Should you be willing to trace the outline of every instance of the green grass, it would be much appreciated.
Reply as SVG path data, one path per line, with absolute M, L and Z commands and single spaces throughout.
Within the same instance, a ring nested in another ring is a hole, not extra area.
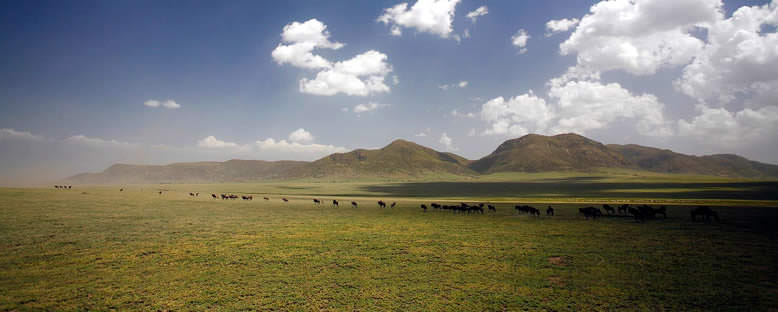
M 512 185 L 485 195 L 479 183 L 518 183 L 504 177 L 457 181 L 357 182 L 306 181 L 248 184 L 127 186 L 121 194 L 116 187 L 87 187 L 65 191 L 50 189 L 0 189 L 0 310 L 384 310 L 407 311 L 452 310 L 472 311 L 495 310 L 671 310 L 729 310 L 762 311 L 778 307 L 778 209 L 758 206 L 776 206 L 775 200 L 754 201 L 725 193 L 747 191 L 749 187 L 775 187 L 770 184 L 716 186 L 734 188 L 715 198 L 682 197 L 684 203 L 716 203 L 723 222 L 709 224 L 689 221 L 687 206 L 669 206 L 669 219 L 637 224 L 619 216 L 590 221 L 576 215 L 576 207 L 600 199 L 589 192 L 603 192 L 636 182 L 627 177 L 602 181 L 601 190 L 582 187 L 592 183 L 558 175 L 526 176 L 522 183 L 549 184 L 532 191 L 514 193 Z M 422 213 L 418 203 L 451 198 L 499 200 L 497 214 L 470 216 L 438 212 Z M 665 176 L 644 179 L 650 185 L 668 183 L 658 191 L 640 187 L 642 198 L 623 197 L 605 198 L 614 201 L 673 201 L 680 192 Z M 558 217 L 515 216 L 510 208 L 514 202 L 556 202 Z M 211 200 L 208 194 L 222 192 L 271 194 L 272 200 L 236 201 Z M 690 177 L 681 182 L 693 192 L 724 181 Z M 313 207 L 309 195 L 341 199 L 341 208 Z M 377 198 L 399 202 L 399 208 L 381 210 L 374 205 Z M 361 207 L 353 209 L 345 203 L 357 199 Z M 554 189 L 562 195 L 540 196 Z M 200 192 L 200 198 L 190 198 L 187 192 Z M 292 199 L 288 204 L 278 200 L 281 195 Z M 168 189 L 162 196 L 156 193 L 159 188 Z

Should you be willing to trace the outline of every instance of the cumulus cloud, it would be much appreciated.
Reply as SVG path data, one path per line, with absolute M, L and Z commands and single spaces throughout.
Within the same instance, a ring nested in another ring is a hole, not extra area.
M 360 113 L 372 111 L 381 108 L 389 106 L 389 104 L 381 104 L 373 102 L 368 102 L 370 103 L 363 104 L 359 104 L 354 107 L 352 111 L 355 113 Z
M 266 138 L 268 139 L 256 141 L 254 145 L 260 152 L 266 151 L 267 152 L 273 152 L 289 154 L 301 154 L 305 156 L 320 157 L 325 156 L 329 154 L 347 152 L 348 150 L 342 147 L 337 147 L 333 145 L 311 144 L 304 144 L 297 142 L 289 142 L 285 140 L 276 140 L 272 138 Z
M 488 101 L 482 105 L 480 115 L 481 119 L 489 123 L 490 127 L 483 132 L 484 135 L 501 135 L 520 136 L 531 132 L 544 133 L 552 120 L 555 116 L 551 109 L 544 99 L 536 96 L 531 90 L 529 92 L 506 100 L 504 97 L 498 97 Z
M 575 18 L 569 19 L 565 18 L 558 20 L 551 20 L 546 23 L 546 27 L 547 31 L 545 35 L 546 37 L 550 37 L 554 34 L 568 31 L 574 27 L 579 23 L 579 19 Z
M 440 85 L 437 87 L 443 90 L 448 90 L 448 89 L 457 87 L 460 88 L 464 88 L 468 86 L 470 82 L 466 81 L 461 81 L 457 83 L 446 84 Z
M 138 144 L 134 143 L 118 141 L 113 139 L 108 140 L 100 138 L 92 137 L 88 137 L 84 135 L 75 135 L 65 139 L 64 142 L 69 143 L 85 145 L 90 146 L 103 146 L 124 147 L 129 148 L 138 146 Z
M 392 71 L 392 67 L 387 63 L 388 58 L 386 54 L 373 50 L 362 53 L 347 60 L 333 63 L 321 56 L 313 53 L 316 48 L 341 49 L 345 44 L 330 41 L 330 35 L 326 25 L 314 18 L 302 23 L 294 22 L 285 26 L 281 35 L 282 41 L 271 54 L 274 60 L 280 65 L 288 64 L 299 68 L 320 70 L 313 79 L 303 78 L 299 81 L 299 92 L 311 94 L 330 96 L 342 93 L 347 95 L 358 96 L 365 96 L 376 93 L 385 93 L 391 90 L 384 81 L 386 76 Z
M 291 142 L 300 143 L 306 143 L 311 142 L 315 139 L 313 135 L 308 131 L 302 128 L 300 128 L 290 133 L 288 137 Z
M 282 36 L 282 42 L 271 53 L 272 57 L 279 65 L 290 64 L 296 67 L 311 69 L 329 68 L 331 65 L 329 61 L 318 55 L 312 54 L 313 50 L 319 48 L 334 49 L 336 50 L 342 48 L 344 44 L 337 42 L 331 42 L 329 39 L 330 35 L 326 25 L 316 19 L 311 19 L 302 23 L 296 21 L 283 27 Z
M 523 29 L 519 29 L 516 34 L 515 34 L 511 37 L 511 41 L 513 45 L 519 48 L 519 54 L 523 54 L 527 52 L 527 48 L 526 48 L 528 40 L 532 37 L 527 33 L 527 31 Z
M 602 1 L 590 7 L 590 13 L 581 18 L 576 28 L 569 38 L 560 45 L 562 55 L 577 54 L 577 64 L 597 71 L 622 70 L 635 75 L 652 75 L 660 68 L 688 64 L 701 49 L 705 43 L 689 33 L 696 28 L 714 23 L 721 14 L 721 0 L 679 0 L 669 1 L 647 0 L 641 1 L 625 0 Z
M 209 136 L 205 138 L 204 138 L 199 141 L 198 142 L 198 146 L 204 148 L 233 148 L 238 146 L 238 144 L 233 142 L 228 142 L 216 139 L 214 136 Z
M 471 112 L 467 113 L 462 113 L 460 112 L 456 109 L 455 109 L 450 112 L 451 116 L 459 118 L 474 118 L 476 117 L 474 113 Z
M 7 128 L 2 128 L 0 131 L 0 140 L 6 139 L 13 140 L 23 140 L 36 141 L 40 141 L 45 140 L 43 136 L 33 134 L 29 132 L 23 131 L 18 131 L 13 129 Z
M 339 93 L 343 93 L 347 95 L 366 96 L 373 93 L 385 93 L 391 90 L 384 82 L 386 75 L 392 71 L 392 67 L 387 62 L 388 57 L 384 54 L 377 51 L 371 50 L 358 55 L 348 60 L 336 63 L 332 68 L 319 72 L 314 79 L 310 79 L 304 78 L 300 80 L 299 87 L 301 92 L 310 94 L 331 96 Z
M 730 18 L 721 20 L 708 27 L 708 42 L 693 62 L 684 68 L 682 76 L 675 82 L 677 88 L 686 94 L 709 105 L 722 105 L 732 102 L 740 94 L 757 105 L 775 105 L 775 97 L 778 93 L 778 35 L 774 26 L 778 26 L 778 1 L 760 6 L 745 6 L 736 10 Z M 769 32 L 766 26 L 772 26 Z
M 468 13 L 467 13 L 466 17 L 471 20 L 472 23 L 476 23 L 478 17 L 483 16 L 488 14 L 488 10 L 487 6 L 483 6 L 479 7 L 475 10 Z
M 407 3 L 401 3 L 384 10 L 384 14 L 378 17 L 377 21 L 391 26 L 390 31 L 392 35 L 397 36 L 402 35 L 402 28 L 412 28 L 419 32 L 424 32 L 440 36 L 442 38 L 448 38 L 453 31 L 452 24 L 456 6 L 461 0 L 418 0 L 414 5 L 409 8 Z
M 181 107 L 182 106 L 173 100 L 170 100 L 162 101 L 150 99 L 144 102 L 144 106 L 148 107 L 155 108 L 161 107 L 169 109 L 177 109 Z
M 778 107 L 770 106 L 757 109 L 746 108 L 737 112 L 731 112 L 724 108 L 714 108 L 703 105 L 697 105 L 698 115 L 689 120 L 678 120 L 678 132 L 680 136 L 716 138 L 707 143 L 726 147 L 739 146 L 752 142 L 763 140 L 774 142 L 775 133 L 778 133 Z
M 453 141 L 445 132 L 443 133 L 442 133 L 439 143 L 445 147 L 445 149 L 450 150 L 457 150 L 453 145 Z

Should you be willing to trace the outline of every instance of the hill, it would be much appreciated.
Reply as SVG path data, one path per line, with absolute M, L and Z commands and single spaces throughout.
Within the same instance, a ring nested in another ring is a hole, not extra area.
M 530 134 L 519 138 L 506 141 L 499 146 L 494 152 L 472 163 L 469 168 L 481 173 L 490 173 L 511 171 L 530 172 L 574 170 L 586 170 L 605 167 L 625 168 L 629 166 L 629 162 L 620 154 L 610 149 L 603 144 L 576 134 L 564 134 L 553 136 L 546 136 Z
M 404 140 L 396 140 L 381 149 L 359 149 L 345 153 L 335 153 L 312 162 L 296 161 L 231 160 L 224 162 L 209 162 L 179 163 L 161 166 L 116 164 L 102 172 L 81 174 L 66 179 L 68 183 L 83 184 L 162 183 L 200 183 L 245 182 L 279 179 L 316 178 L 332 177 L 341 178 L 386 178 L 403 179 L 427 177 L 466 176 L 504 172 L 589 171 L 605 168 L 620 168 L 665 173 L 673 173 L 752 178 L 778 178 L 778 166 L 754 161 L 735 155 L 692 156 L 661 149 L 631 144 L 627 145 L 606 145 L 573 133 L 550 136 L 531 134 L 504 142 L 492 153 L 476 161 L 471 161 L 452 153 L 441 152 Z

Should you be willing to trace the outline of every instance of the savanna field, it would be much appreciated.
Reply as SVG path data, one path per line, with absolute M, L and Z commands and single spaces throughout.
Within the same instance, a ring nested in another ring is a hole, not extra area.
M 246 184 L 188 185 L 133 185 L 121 187 L 74 186 L 70 191 L 50 188 L 1 189 L 0 198 L 0 310 L 279 310 L 429 311 L 434 310 L 490 311 L 501 310 L 665 310 L 669 311 L 714 310 L 770 311 L 778 307 L 778 260 L 776 186 L 775 182 L 729 181 L 714 178 L 654 176 L 642 179 L 529 175 L 514 183 L 517 177 L 496 176 L 486 181 L 307 181 Z M 605 216 L 592 221 L 578 214 L 578 208 L 601 203 L 667 205 L 668 217 L 639 223 L 626 216 Z M 462 202 L 495 204 L 497 212 L 466 215 L 419 208 L 422 203 L 458 204 Z M 690 221 L 689 210 L 699 204 L 709 205 L 720 214 L 721 222 Z M 541 217 L 517 214 L 512 206 L 527 203 L 544 211 Z M 253 201 L 212 199 L 210 194 L 253 195 Z M 397 202 L 396 208 L 378 208 L 377 201 Z M 545 216 L 547 205 L 555 207 L 556 217 Z M 324 203 L 315 206 L 313 197 Z

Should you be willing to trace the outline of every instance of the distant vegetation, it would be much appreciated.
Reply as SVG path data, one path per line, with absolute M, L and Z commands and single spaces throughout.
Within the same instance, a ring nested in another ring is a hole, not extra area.
M 85 173 L 68 178 L 67 182 L 83 184 L 154 183 L 195 183 L 248 182 L 316 178 L 371 178 L 416 179 L 433 176 L 448 177 L 456 176 L 475 177 L 485 174 L 512 172 L 531 172 L 568 171 L 589 172 L 598 171 L 604 168 L 633 170 L 662 173 L 685 174 L 764 179 L 778 179 L 778 166 L 751 161 L 736 155 L 692 156 L 654 148 L 636 145 L 606 145 L 576 134 L 545 136 L 530 134 L 517 139 L 509 140 L 500 145 L 495 151 L 479 160 L 471 161 L 452 153 L 441 152 L 404 140 L 396 140 L 382 149 L 372 150 L 359 149 L 346 153 L 336 153 L 312 162 L 290 161 L 234 160 L 220 162 L 180 163 L 162 166 L 150 166 L 117 164 L 100 173 Z

